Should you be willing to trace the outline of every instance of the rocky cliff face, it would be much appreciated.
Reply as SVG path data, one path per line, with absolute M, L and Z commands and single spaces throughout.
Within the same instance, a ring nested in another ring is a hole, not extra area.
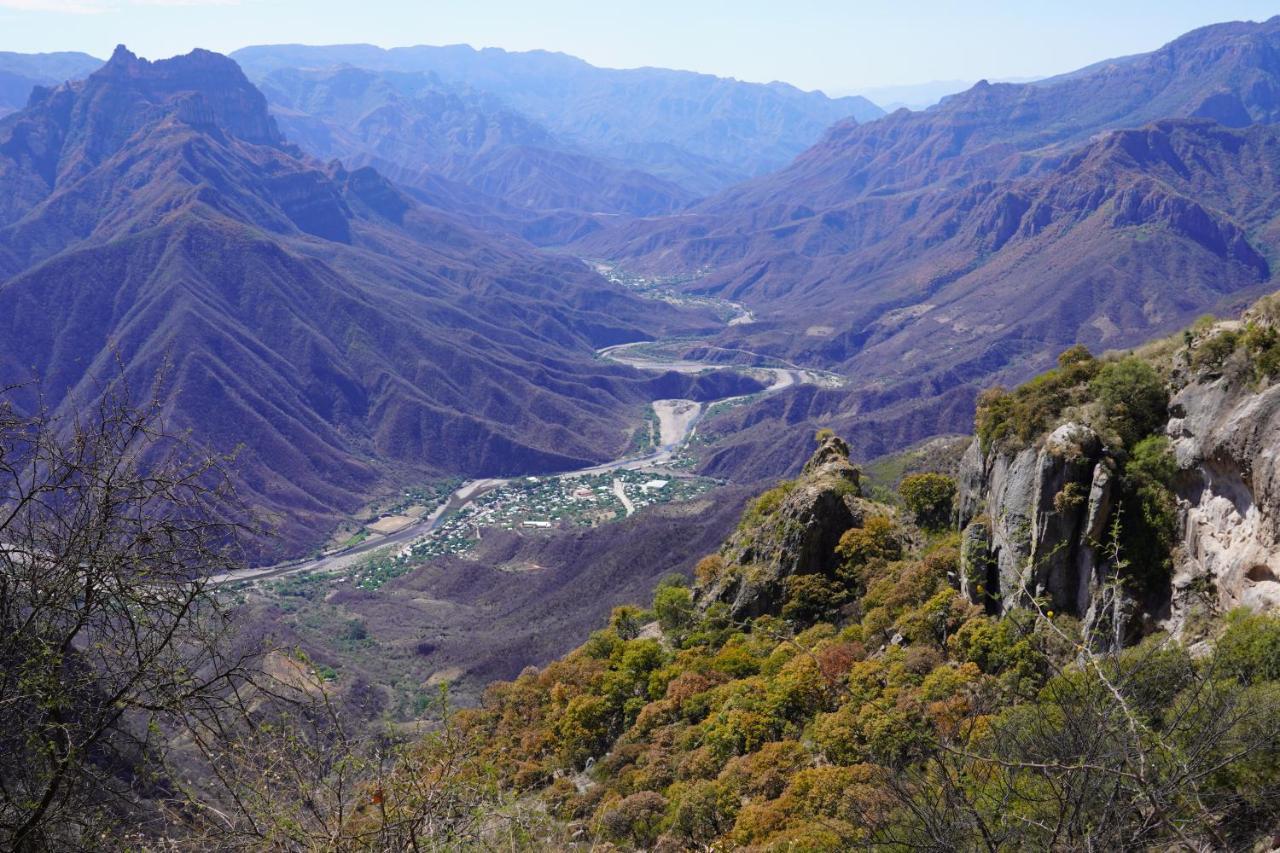
M 1107 546 L 1121 497 L 1119 470 L 1123 455 L 1108 447 L 1089 426 L 1066 422 L 1027 448 L 984 450 L 975 438 L 961 467 L 957 519 L 962 535 L 962 588 L 971 600 L 997 613 L 1035 604 L 1080 617 L 1100 645 L 1124 644 L 1157 627 L 1195 641 L 1206 616 L 1239 607 L 1269 609 L 1280 607 L 1280 387 L 1258 383 L 1238 352 L 1232 365 L 1190 376 L 1184 356 L 1165 431 L 1177 465 L 1172 484 L 1178 510 L 1171 573 L 1144 587 L 1124 575 L 1140 568 L 1116 564 Z
M 1126 620 L 1115 620 L 1115 608 L 1132 606 L 1111 596 L 1108 583 L 1116 574 L 1103 549 L 1115 497 L 1116 464 L 1097 434 L 1085 424 L 1067 422 L 1053 430 L 1043 442 L 1017 451 L 984 451 L 976 438 L 962 460 L 959 488 L 958 521 L 962 532 L 962 591 L 974 602 L 983 604 L 994 613 L 1037 604 L 1046 609 L 1081 616 L 1096 631 L 1106 623 L 1108 634 L 1131 629 Z
M 1241 606 L 1262 610 L 1280 607 L 1280 463 L 1280 385 L 1259 390 L 1226 374 L 1209 381 L 1189 384 L 1173 397 L 1168 431 L 1181 473 L 1178 488 L 1182 546 L 1175 560 L 1171 622 L 1180 631 L 1199 606 L 1220 610 Z
M 213 52 L 197 49 L 186 55 L 153 62 L 140 59 L 121 44 L 108 62 L 86 85 L 93 99 L 102 94 L 104 104 L 111 101 L 127 106 L 131 124 L 146 123 L 147 115 L 175 106 L 184 121 L 202 129 L 218 128 L 248 142 L 264 145 L 280 145 L 284 140 L 268 111 L 266 99 L 248 80 L 234 61 Z

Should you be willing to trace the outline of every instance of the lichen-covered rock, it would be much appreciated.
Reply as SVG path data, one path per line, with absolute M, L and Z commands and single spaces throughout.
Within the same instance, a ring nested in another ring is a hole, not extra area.
M 962 531 L 962 588 L 971 600 L 1001 611 L 1030 604 L 1032 599 L 1045 599 L 1053 610 L 1085 616 L 1105 572 L 1101 565 L 1100 546 L 1112 500 L 1113 466 L 1095 432 L 1083 424 L 1067 423 L 1058 427 L 1039 445 L 1012 451 L 997 449 L 984 453 L 976 439 L 964 456 L 959 479 L 959 521 Z
M 1200 604 L 1219 611 L 1241 606 L 1257 609 L 1280 608 L 1280 385 L 1259 389 L 1229 375 L 1190 384 L 1174 396 L 1167 430 L 1179 468 L 1178 496 L 1182 546 L 1176 556 L 1168 628 L 1179 634 L 1186 628 L 1188 617 Z
M 833 571 L 837 558 L 835 548 L 844 532 L 863 523 L 864 518 L 875 511 L 873 505 L 860 497 L 860 473 L 850 461 L 848 444 L 834 436 L 826 438 L 806 465 L 798 479 L 766 493 L 748 508 L 739 527 L 720 551 L 724 568 L 697 590 L 699 603 L 704 607 L 719 600 L 728 604 L 733 618 L 747 618 L 778 611 L 785 597 L 785 580 L 793 574 Z

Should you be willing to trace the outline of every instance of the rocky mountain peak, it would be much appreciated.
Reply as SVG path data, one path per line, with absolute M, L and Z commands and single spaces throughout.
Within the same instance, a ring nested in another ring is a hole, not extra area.
M 97 73 L 119 74 L 128 72 L 141 66 L 143 61 L 123 44 L 118 44 L 107 62 Z
M 855 484 L 859 484 L 860 474 L 858 470 L 850 461 L 850 448 L 845 440 L 834 434 L 822 438 L 817 449 L 802 470 L 802 477 L 832 476 Z
M 226 56 L 202 49 L 169 59 L 152 62 L 139 57 L 123 45 L 119 45 L 108 62 L 85 82 L 84 97 L 124 113 L 134 115 L 130 125 L 168 113 L 175 113 L 182 120 L 194 126 L 219 129 L 245 141 L 257 144 L 280 145 L 284 140 L 269 113 L 266 99 L 249 81 L 235 62 Z
M 704 606 L 719 601 L 727 603 L 734 618 L 747 618 L 778 611 L 785 596 L 787 579 L 796 574 L 829 573 L 836 569 L 836 547 L 845 531 L 862 525 L 866 517 L 893 512 L 860 497 L 860 472 L 849 460 L 850 446 L 836 435 L 821 436 L 819 446 L 797 479 L 779 484 L 748 507 L 737 530 L 719 552 L 725 569 L 699 591 L 699 600 Z

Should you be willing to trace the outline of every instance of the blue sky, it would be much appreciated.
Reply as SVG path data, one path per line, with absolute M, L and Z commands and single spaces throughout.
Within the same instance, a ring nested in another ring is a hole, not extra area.
M 1097 0 L 947 1 L 763 0 L 502 0 L 185 0 L 0 0 L 0 50 L 24 51 L 81 50 L 103 57 L 120 41 L 148 58 L 161 58 L 199 46 L 226 52 L 248 44 L 368 42 L 384 46 L 461 43 L 517 50 L 539 48 L 563 51 L 611 68 L 650 65 L 690 69 L 755 81 L 784 80 L 803 87 L 842 91 L 937 80 L 1043 76 L 1073 69 L 1104 58 L 1153 49 L 1188 29 L 1223 20 L 1261 20 L 1280 12 L 1280 2 L 1177 0 Z

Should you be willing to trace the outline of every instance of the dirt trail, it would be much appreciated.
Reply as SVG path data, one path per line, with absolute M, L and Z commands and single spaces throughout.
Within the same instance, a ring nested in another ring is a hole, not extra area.
M 626 493 L 624 484 L 622 480 L 615 478 L 612 484 L 613 491 L 615 495 L 623 505 L 627 516 L 632 515 L 635 511 L 635 506 Z

